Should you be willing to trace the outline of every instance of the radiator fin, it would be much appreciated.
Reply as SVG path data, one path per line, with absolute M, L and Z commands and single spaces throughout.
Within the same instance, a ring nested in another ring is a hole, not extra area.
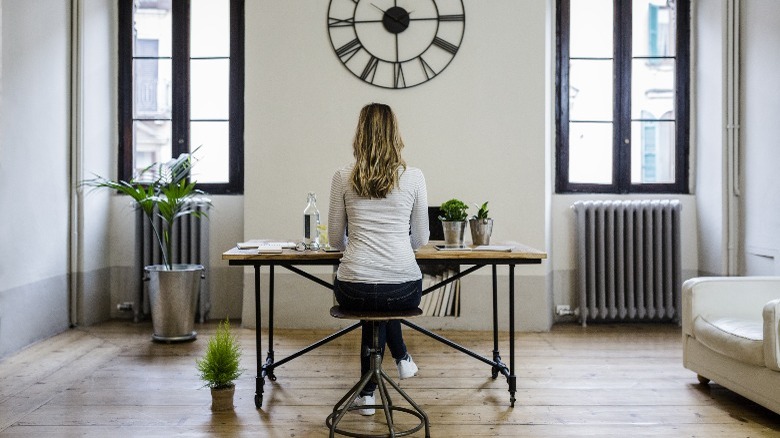
M 636 200 L 632 201 L 578 201 L 574 203 L 577 243 L 578 274 L 577 284 L 580 300 L 580 316 L 583 327 L 587 320 L 600 321 L 679 321 L 681 306 L 680 214 L 681 208 L 679 200 Z

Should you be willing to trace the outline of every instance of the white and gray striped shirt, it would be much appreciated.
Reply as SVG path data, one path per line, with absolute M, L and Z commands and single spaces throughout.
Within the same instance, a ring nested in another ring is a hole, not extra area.
M 429 238 L 427 191 L 423 174 L 419 169 L 407 166 L 406 170 L 399 168 L 399 184 L 383 199 L 373 199 L 358 196 L 352 187 L 350 179 L 354 163 L 335 172 L 332 181 L 328 217 L 328 239 L 331 246 L 344 252 L 337 273 L 339 281 L 377 284 L 400 283 L 421 279 L 422 275 L 414 254 L 414 250 L 427 243 Z M 348 228 L 349 237 L 345 236 Z

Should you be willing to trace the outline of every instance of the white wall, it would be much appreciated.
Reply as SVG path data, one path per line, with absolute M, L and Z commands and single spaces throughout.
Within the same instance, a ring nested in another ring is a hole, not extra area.
M 327 196 L 333 171 L 351 160 L 351 142 L 360 108 L 373 100 L 390 104 L 397 113 L 406 148 L 404 154 L 408 164 L 422 169 L 427 179 L 429 203 L 438 204 L 455 196 L 470 204 L 488 201 L 495 222 L 493 241 L 514 240 L 545 250 L 545 124 L 548 3 L 539 1 L 494 0 L 489 2 L 465 1 L 466 17 L 465 36 L 458 54 L 444 72 L 430 82 L 407 90 L 385 90 L 363 83 L 343 67 L 331 47 L 326 26 L 328 2 L 278 0 L 246 3 L 246 169 L 244 229 L 245 238 L 271 237 L 298 240 L 302 231 L 302 216 L 308 190 L 317 192 L 321 217 L 327 218 Z M 318 288 L 297 280 L 279 280 L 277 323 L 283 327 L 308 323 L 319 325 L 333 324 L 327 314 L 330 296 Z M 518 268 L 518 282 L 523 294 L 518 307 L 522 329 L 547 330 L 551 323 L 545 265 Z M 251 272 L 245 271 L 244 325 L 252 323 L 254 311 Z M 485 294 L 489 270 L 484 271 L 468 294 Z M 310 310 L 301 313 L 296 306 L 317 301 Z M 463 312 L 483 312 L 478 304 Z
M 110 175 L 116 171 L 117 143 L 117 128 L 116 73 L 117 57 L 116 20 L 110 18 L 116 15 L 116 2 L 111 0 L 81 0 L 77 3 L 80 34 L 75 42 L 79 58 L 74 65 L 74 78 L 79 90 L 74 97 L 74 127 L 76 131 L 74 146 L 74 172 L 77 180 L 92 178 L 95 174 Z M 112 305 L 110 277 L 111 273 L 109 232 L 111 220 L 107 191 L 90 191 L 78 187 L 74 208 L 76 212 L 73 229 L 78 236 L 79 248 L 74 253 L 73 268 L 75 272 L 76 308 L 74 323 L 88 325 L 110 318 Z
M 727 274 L 727 226 L 727 167 L 725 79 L 726 69 L 726 0 L 698 0 L 694 5 L 693 31 L 694 50 L 692 60 L 694 78 L 692 95 L 693 103 L 692 131 L 695 145 L 692 163 L 696 164 L 695 181 L 696 204 L 699 212 L 698 221 L 699 268 L 702 274 L 723 275 Z
M 33 0 L 29 1 L 1 0 L 0 7 L 2 17 L 0 95 L 0 209 L 0 287 L 0 357 L 34 341 L 64 330 L 68 327 L 68 214 L 69 184 L 68 180 L 69 104 L 68 96 L 69 82 L 69 3 L 63 1 Z
M 741 140 L 741 171 L 743 179 L 744 250 L 744 273 L 748 275 L 780 275 L 780 179 L 778 175 L 778 164 L 780 160 L 780 145 L 777 133 L 777 127 L 780 120 L 780 83 L 776 80 L 780 66 L 780 2 L 768 0 L 743 1 L 741 56 L 742 97 Z

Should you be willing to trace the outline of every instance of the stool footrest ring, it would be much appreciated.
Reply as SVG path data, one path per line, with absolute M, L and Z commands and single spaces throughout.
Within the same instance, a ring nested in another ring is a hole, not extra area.
M 398 437 L 410 435 L 422 429 L 425 424 L 425 419 L 422 414 L 410 408 L 398 406 L 390 406 L 388 410 L 403 412 L 413 416 L 420 420 L 420 423 L 410 429 L 402 431 L 396 431 L 391 435 L 390 433 L 372 434 L 368 434 L 349 431 L 334 427 L 332 423 L 334 418 L 342 411 L 335 411 L 326 417 L 326 425 L 336 433 L 347 436 L 361 438 L 373 438 Z M 380 404 L 376 405 L 362 405 L 358 406 L 352 405 L 345 410 L 350 411 L 368 408 L 383 409 L 383 405 Z

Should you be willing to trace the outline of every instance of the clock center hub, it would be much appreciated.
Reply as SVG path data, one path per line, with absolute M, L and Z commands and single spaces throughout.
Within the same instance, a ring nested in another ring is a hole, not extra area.
M 383 16 L 382 22 L 385 29 L 389 32 L 395 34 L 399 34 L 408 28 L 410 21 L 410 13 L 401 7 L 395 6 L 386 10 Z

